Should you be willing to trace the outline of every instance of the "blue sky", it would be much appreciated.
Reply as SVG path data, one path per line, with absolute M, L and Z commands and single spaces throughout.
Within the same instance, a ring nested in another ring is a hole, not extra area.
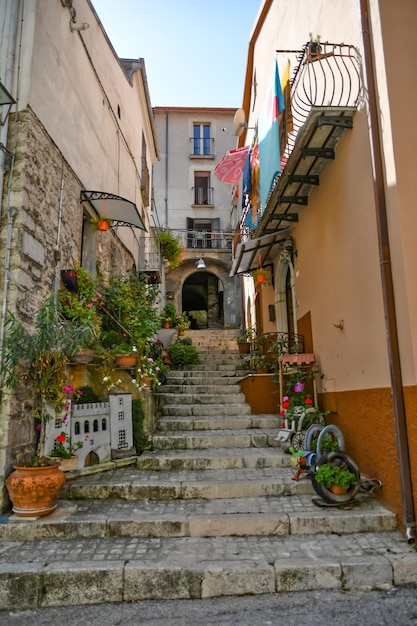
M 161 0 L 92 0 L 95 9 L 119 57 L 130 58 L 144 58 L 152 106 L 217 107 L 241 108 L 249 40 L 262 0 Z

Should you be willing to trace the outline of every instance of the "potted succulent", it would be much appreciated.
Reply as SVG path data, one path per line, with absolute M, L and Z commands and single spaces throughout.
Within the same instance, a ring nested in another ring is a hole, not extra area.
M 52 464 L 45 456 L 45 439 L 47 422 L 62 411 L 67 400 L 65 391 L 67 379 L 67 366 L 70 358 L 80 346 L 91 340 L 93 333 L 91 325 L 72 320 L 64 320 L 59 300 L 53 293 L 42 304 L 36 313 L 34 330 L 30 332 L 13 314 L 9 313 L 6 318 L 3 360 L 4 385 L 15 392 L 15 398 L 24 400 L 28 388 L 33 398 L 34 412 L 33 416 L 38 438 L 35 454 L 25 462 L 15 465 L 15 471 L 10 474 L 6 481 L 14 512 L 19 515 L 43 515 L 53 510 L 65 477 L 59 470 L 59 464 Z

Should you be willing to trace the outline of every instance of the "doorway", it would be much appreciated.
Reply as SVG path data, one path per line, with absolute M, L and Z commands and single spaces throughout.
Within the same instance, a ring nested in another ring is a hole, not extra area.
M 182 290 L 182 310 L 186 312 L 191 322 L 191 329 L 224 328 L 224 289 L 222 281 L 214 274 L 202 271 L 192 273 L 185 281 Z

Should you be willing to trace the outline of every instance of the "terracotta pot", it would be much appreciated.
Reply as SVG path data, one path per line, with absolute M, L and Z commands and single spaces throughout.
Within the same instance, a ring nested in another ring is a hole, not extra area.
M 185 333 L 185 331 L 183 330 L 179 330 L 178 333 L 179 336 L 183 336 Z
M 152 388 L 152 385 L 153 379 L 149 377 L 145 377 L 142 379 L 142 383 L 145 388 L 150 389 Z
M 330 486 L 330 491 L 335 495 L 343 495 L 347 493 L 347 489 L 344 488 L 339 485 L 335 484 L 334 484 Z
M 97 223 L 97 229 L 100 231 L 107 231 L 109 228 L 109 223 L 105 220 L 99 220 Z
M 263 275 L 258 275 L 256 279 L 257 282 L 259 283 L 263 283 L 265 280 L 265 276 Z
M 121 355 L 116 355 L 116 367 L 120 368 L 121 369 L 130 369 L 136 366 L 138 361 L 138 357 L 136 355 L 124 354 L 119 354 Z
M 164 320 L 163 325 L 162 327 L 166 329 L 169 329 L 170 327 L 170 323 L 169 321 L 165 321 Z
M 15 514 L 19 516 L 43 516 L 53 511 L 57 507 L 56 502 L 58 498 L 62 487 L 66 480 L 65 475 L 60 469 L 58 462 L 53 464 L 40 467 L 27 467 L 19 465 L 14 466 L 16 470 L 9 475 L 5 482 L 11 500 L 13 505 L 12 509 Z
M 58 462 L 60 463 L 59 468 L 62 472 L 69 471 L 73 471 L 78 469 L 78 456 L 74 455 L 69 458 L 49 457 L 54 462 Z
M 243 354 L 248 354 L 250 351 L 250 342 L 246 342 L 242 343 L 238 343 L 238 348 L 240 353 Z

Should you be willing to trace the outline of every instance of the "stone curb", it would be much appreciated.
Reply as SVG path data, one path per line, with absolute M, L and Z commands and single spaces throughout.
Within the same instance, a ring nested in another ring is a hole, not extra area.
M 356 590 L 389 589 L 396 585 L 398 562 L 382 556 L 364 556 L 360 557 L 346 557 L 340 560 L 331 558 L 280 558 L 269 564 L 266 560 L 219 561 L 203 561 L 197 564 L 179 564 L 168 563 L 148 564 L 141 561 L 88 561 L 81 563 L 71 563 L 63 562 L 27 564 L 0 564 L 0 605 L 4 609 L 32 609 L 43 607 L 129 601 L 196 598 L 204 598 L 318 589 Z M 409 563 L 416 565 L 416 556 L 407 555 Z

